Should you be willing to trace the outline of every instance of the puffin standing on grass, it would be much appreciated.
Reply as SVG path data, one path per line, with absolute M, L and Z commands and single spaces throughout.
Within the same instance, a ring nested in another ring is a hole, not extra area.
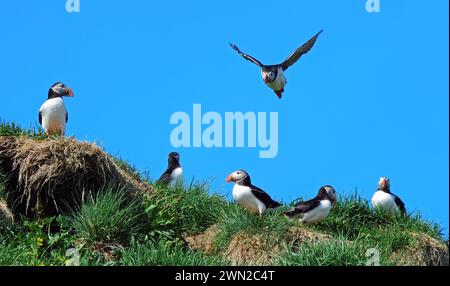
M 273 90 L 274 90 L 280 100 L 284 91 L 284 88 L 287 83 L 284 73 L 287 69 L 295 63 L 303 55 L 310 51 L 314 45 L 318 37 L 322 32 L 324 30 L 321 30 L 307 42 L 300 47 L 286 59 L 283 63 L 276 65 L 263 65 L 260 61 L 249 55 L 244 53 L 235 45 L 230 43 L 230 46 L 237 52 L 245 59 L 257 65 L 261 68 L 261 74 L 264 81 L 267 86 Z
M 180 156 L 177 152 L 173 152 L 168 155 L 168 166 L 166 170 L 161 176 L 157 182 L 164 185 L 170 185 L 172 186 L 183 179 L 183 170 L 180 164 Z
M 246 171 L 239 170 L 234 172 L 227 176 L 226 182 L 235 182 L 232 193 L 234 199 L 238 205 L 251 212 L 257 213 L 261 216 L 268 209 L 272 209 L 281 206 L 281 204 L 275 201 L 265 192 L 256 186 L 252 185 L 250 177 Z
M 406 210 L 404 202 L 400 198 L 394 194 L 390 192 L 390 181 L 387 177 L 383 177 L 379 179 L 378 188 L 371 200 L 372 204 L 375 208 L 380 209 L 388 213 L 393 214 L 400 212 L 403 214 L 406 214 Z
M 62 82 L 58 82 L 51 86 L 48 92 L 48 99 L 44 103 L 39 110 L 39 122 L 43 128 L 47 136 L 55 135 L 64 136 L 67 122 L 68 122 L 68 113 L 66 108 L 62 97 L 74 97 L 73 91 Z
M 326 218 L 329 214 L 332 208 L 332 207 L 336 205 L 337 198 L 335 189 L 331 186 L 327 185 L 320 188 L 318 195 L 314 198 L 310 200 L 305 202 L 301 202 L 297 204 L 292 208 L 284 213 L 289 218 L 299 217 L 300 222 L 305 224 L 309 224 L 316 223 Z

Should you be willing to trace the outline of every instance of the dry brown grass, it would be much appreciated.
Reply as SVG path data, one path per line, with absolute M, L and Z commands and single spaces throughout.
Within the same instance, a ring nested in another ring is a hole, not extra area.
M 298 245 L 304 243 L 313 243 L 315 242 L 331 240 L 333 236 L 316 232 L 304 228 L 298 227 L 292 227 L 288 230 L 286 238 L 286 243 L 294 245 Z
M 64 138 L 41 140 L 36 140 L 24 137 L 18 137 L 0 136 L 0 172 L 7 174 L 6 188 L 15 203 L 14 209 L 27 216 L 39 216 L 54 215 L 68 208 L 72 208 L 83 200 L 87 193 L 95 192 L 109 185 L 119 185 L 126 186 L 131 189 L 144 192 L 153 190 L 148 184 L 139 181 L 128 174 L 116 165 L 113 159 L 94 143 L 80 142 L 72 138 Z
M 210 254 L 214 252 L 215 248 L 214 241 L 219 232 L 219 228 L 217 225 L 213 225 L 204 232 L 197 235 L 192 236 L 188 237 L 185 239 L 191 249 L 198 251 L 200 251 L 206 254 Z
M 5 226 L 10 227 L 13 225 L 14 221 L 14 217 L 12 213 L 9 209 L 4 201 L 0 200 L 0 227 Z
M 279 243 L 275 237 L 271 236 L 265 237 L 261 234 L 253 235 L 244 232 L 240 232 L 234 236 L 230 243 L 226 252 L 226 259 L 234 266 L 268 266 L 273 265 L 273 259 L 281 254 L 283 246 Z
M 409 266 L 449 266 L 449 251 L 448 246 L 426 234 L 420 233 L 410 233 L 415 240 L 415 242 L 404 251 L 400 253 L 394 253 L 392 256 L 393 259 L 397 260 L 400 265 Z
M 287 247 L 292 247 L 299 248 L 304 243 L 312 243 L 332 239 L 331 236 L 323 234 L 302 228 L 296 227 L 291 227 L 288 231 L 285 237 L 281 240 L 274 235 L 252 234 L 242 231 L 234 236 L 226 249 L 224 254 L 228 261 L 234 266 L 268 266 L 273 265 L 275 257 L 279 256 Z M 186 238 L 187 243 L 191 249 L 202 252 L 207 255 L 216 252 L 215 245 L 214 245 L 216 238 L 220 231 L 219 225 L 214 225 L 202 233 L 197 235 Z

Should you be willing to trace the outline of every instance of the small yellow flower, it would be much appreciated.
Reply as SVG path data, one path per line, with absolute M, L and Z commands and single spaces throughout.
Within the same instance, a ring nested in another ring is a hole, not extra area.
M 38 247 L 42 247 L 44 244 L 44 239 L 40 237 L 38 238 L 37 239 L 37 243 Z

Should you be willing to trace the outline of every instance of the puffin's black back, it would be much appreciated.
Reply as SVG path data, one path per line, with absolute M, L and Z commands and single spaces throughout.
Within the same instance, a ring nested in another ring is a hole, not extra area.
M 170 181 L 172 172 L 176 169 L 180 167 L 179 158 L 180 157 L 178 153 L 177 152 L 173 152 L 169 154 L 168 159 L 168 166 L 166 170 L 161 176 L 158 180 L 157 182 L 163 184 L 168 184 Z

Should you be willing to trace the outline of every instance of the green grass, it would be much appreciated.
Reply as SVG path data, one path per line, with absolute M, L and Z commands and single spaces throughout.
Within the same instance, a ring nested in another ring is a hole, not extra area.
M 175 245 L 170 244 L 166 241 L 161 241 L 157 243 L 149 242 L 141 244 L 136 244 L 124 251 L 118 265 L 127 266 L 205 266 L 226 265 L 226 262 L 220 256 L 206 256 L 198 252 L 187 249 L 187 250 Z
M 52 232 L 52 228 L 59 223 L 59 218 L 49 218 L 42 220 L 30 221 L 25 219 L 20 222 L 20 224 L 13 229 L 5 229 L 0 231 L 0 265 L 22 266 L 53 266 L 64 265 L 66 260 L 65 254 L 67 249 L 72 248 L 75 238 L 65 231 Z
M 0 136 L 25 136 L 31 138 L 39 139 L 43 139 L 47 138 L 42 128 L 38 127 L 30 128 L 26 129 L 15 123 L 3 122 L 5 121 L 0 120 Z
M 123 190 L 106 189 L 95 197 L 88 199 L 77 212 L 71 215 L 35 221 L 22 218 L 14 229 L 0 229 L 0 265 L 64 265 L 67 259 L 66 250 L 76 247 L 79 251 L 81 265 L 205 265 L 205 266 L 229 264 L 223 254 L 231 240 L 237 233 L 258 234 L 266 238 L 271 245 L 282 245 L 288 229 L 292 227 L 300 227 L 306 230 L 328 234 L 333 238 L 313 243 L 288 246 L 274 261 L 276 265 L 302 266 L 323 265 L 367 265 L 366 251 L 373 248 L 380 252 L 380 265 L 396 265 L 397 261 L 393 260 L 392 252 L 401 253 L 415 242 L 410 232 L 425 233 L 443 241 L 442 237 L 435 225 L 422 220 L 419 216 L 399 217 L 387 217 L 370 209 L 364 200 L 353 197 L 343 200 L 330 217 L 321 223 L 311 226 L 300 226 L 298 222 L 286 219 L 281 213 L 282 209 L 265 215 L 261 218 L 242 209 L 233 203 L 228 203 L 221 197 L 208 195 L 204 185 L 198 185 L 185 188 L 180 187 L 160 189 L 155 196 L 141 200 L 127 200 Z M 216 239 L 217 251 L 208 255 L 189 249 L 182 241 L 183 236 L 201 232 L 213 224 L 217 224 L 220 230 Z M 219 211 L 213 212 L 211 203 L 218 202 Z M 360 213 L 351 219 L 351 213 L 356 211 Z M 345 204 L 351 204 L 347 214 Z M 350 226 L 345 226 L 349 223 L 355 223 Z
M 200 233 L 218 221 L 218 211 L 227 204 L 223 197 L 216 195 L 209 195 L 207 191 L 208 187 L 205 183 L 196 183 L 184 188 L 180 183 L 176 187 L 157 186 L 157 190 L 152 196 L 145 198 L 144 202 L 146 214 L 150 230 L 149 234 L 154 241 L 158 240 L 162 238 L 172 240 L 179 239 L 183 236 Z
M 74 210 L 73 214 L 69 219 L 69 223 L 71 227 L 78 236 L 88 243 L 127 244 L 131 238 L 140 234 L 145 227 L 143 219 L 143 214 L 142 207 L 138 200 L 129 199 L 126 189 L 110 187 L 99 192 L 95 197 L 89 196 L 86 201 L 78 210 Z
M 335 240 L 331 241 L 325 241 L 312 244 L 307 244 L 302 247 L 297 252 L 288 251 L 280 257 L 278 258 L 277 263 L 280 266 L 365 266 L 371 256 L 366 254 L 368 249 L 366 248 L 364 243 L 357 241 L 350 244 L 345 240 Z M 383 257 L 380 257 L 379 265 L 385 266 L 392 265 L 391 261 Z

